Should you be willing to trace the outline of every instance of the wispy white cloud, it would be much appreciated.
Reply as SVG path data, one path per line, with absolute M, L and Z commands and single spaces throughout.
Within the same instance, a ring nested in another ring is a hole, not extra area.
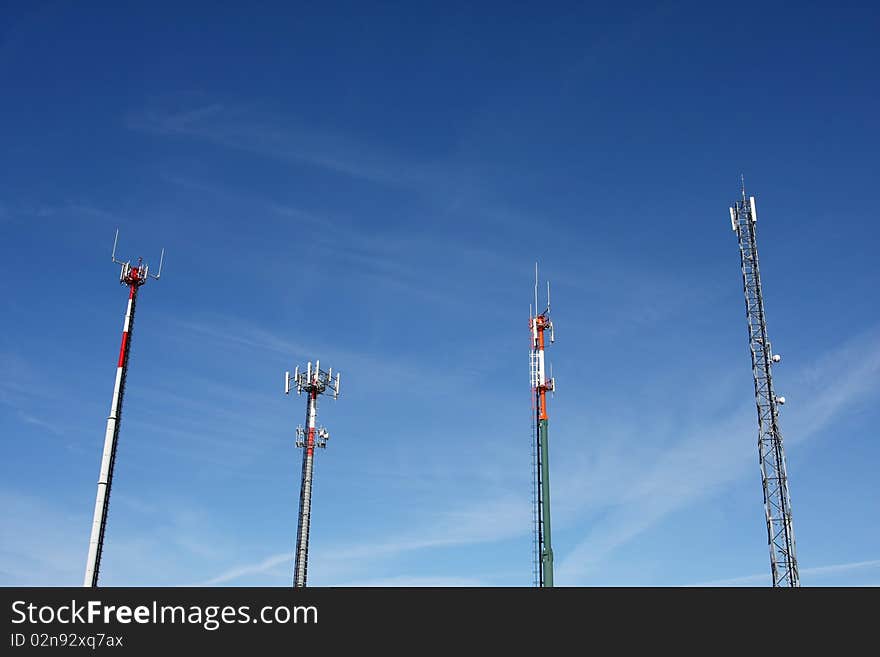
M 51 391 L 39 383 L 39 375 L 33 366 L 20 356 L 8 352 L 0 354 L 0 408 L 5 407 L 10 410 L 10 414 L 17 422 L 47 431 L 55 436 L 62 436 L 67 433 L 59 423 L 46 418 L 47 402 L 54 401 Z
M 292 221 L 301 226 L 309 225 L 331 233 L 337 236 L 347 230 L 338 223 L 302 209 L 259 196 L 243 190 L 171 172 L 161 171 L 160 176 L 164 181 L 179 188 L 231 202 L 247 206 L 265 216 L 276 215 L 285 219 L 288 224 Z
M 256 574 L 264 573 L 269 571 L 280 565 L 293 563 L 293 552 L 287 552 L 269 556 L 257 562 L 237 566 L 224 571 L 217 575 L 206 580 L 197 585 L 204 586 L 213 586 L 227 584 L 241 578 Z
M 684 427 L 683 437 L 675 444 L 665 448 L 659 458 L 641 463 L 627 462 L 627 467 L 616 469 L 623 481 L 593 504 L 608 511 L 593 527 L 587 536 L 558 561 L 558 580 L 573 583 L 581 581 L 617 548 L 658 523 L 671 512 L 682 508 L 745 474 L 754 458 L 754 442 L 741 439 L 752 428 L 754 408 L 752 404 L 745 404 L 712 423 L 701 422 Z M 788 429 L 786 444 L 793 445 L 817 435 L 843 410 L 877 394 L 880 382 L 880 332 L 872 330 L 839 346 L 810 365 L 788 377 L 790 388 L 798 391 L 797 411 L 788 410 L 784 424 Z M 582 472 L 578 476 L 587 479 L 592 475 Z
M 203 510 L 180 502 L 157 498 L 146 501 L 121 493 L 114 496 L 115 503 L 110 515 L 101 570 L 102 585 L 175 586 L 199 577 L 197 573 L 215 568 L 235 550 L 235 541 L 217 531 L 211 519 Z M 0 505 L 4 510 L 4 521 L 0 527 L 0 586 L 78 586 L 83 580 L 92 516 L 93 489 L 87 498 L 77 503 L 48 499 L 10 489 L 2 489 L 0 493 Z M 149 531 L 141 531 L 142 526 L 149 526 Z
M 0 526 L 0 579 L 5 586 L 75 586 L 80 584 L 84 570 L 88 537 L 86 533 L 88 526 L 88 519 L 58 509 L 32 495 L 6 490 L 0 490 L 0 505 L 4 510 L 4 519 Z
M 212 103 L 185 111 L 171 112 L 152 109 L 130 115 L 126 121 L 130 128 L 162 135 L 184 137 L 206 141 L 234 149 L 288 161 L 306 164 L 359 179 L 385 184 L 408 185 L 427 178 L 418 164 L 350 138 L 311 126 L 300 125 L 288 118 L 282 122 L 253 108 L 235 107 L 219 103 Z
M 864 561 L 805 568 L 801 568 L 799 572 L 803 585 L 810 585 L 809 580 L 820 580 L 825 577 L 850 573 L 857 571 L 876 570 L 880 571 L 880 560 L 868 560 Z M 769 573 L 751 575 L 711 581 L 693 585 L 702 587 L 745 586 L 764 586 L 769 583 L 770 577 Z
M 503 497 L 475 502 L 468 506 L 436 513 L 434 521 L 380 540 L 367 538 L 354 544 L 332 546 L 310 554 L 309 571 L 324 581 L 344 581 L 346 577 L 356 582 L 357 573 L 368 570 L 375 561 L 414 551 L 492 542 L 522 534 L 528 526 L 530 510 L 519 498 Z M 204 581 L 204 585 L 224 584 L 271 571 L 281 564 L 292 564 L 293 553 L 285 552 L 267 556 L 260 560 L 231 567 Z M 388 583 L 389 586 L 403 586 L 407 584 Z M 356 584 L 368 586 L 380 584 Z M 466 586 L 471 584 L 448 584 Z
M 52 203 L 38 202 L 20 202 L 11 206 L 0 206 L 0 221 L 11 221 L 18 219 L 31 220 L 36 217 L 41 220 L 52 219 L 70 220 L 74 218 L 78 220 L 89 219 L 120 221 L 120 216 L 86 201 L 68 199 Z
M 264 216 L 280 216 L 285 222 L 294 221 L 298 227 L 315 229 L 309 240 L 309 252 L 319 261 L 331 263 L 334 269 L 356 271 L 358 280 L 372 282 L 374 288 L 384 290 L 387 295 L 403 292 L 425 303 L 440 303 L 451 306 L 461 306 L 461 296 L 447 287 L 452 272 L 491 266 L 493 270 L 516 271 L 512 259 L 501 257 L 497 250 L 474 244 L 464 244 L 456 236 L 426 235 L 422 227 L 417 224 L 408 229 L 397 226 L 387 230 L 362 228 L 357 221 L 335 216 L 325 216 L 280 202 L 212 183 L 163 172 L 161 177 L 172 184 L 237 202 Z
M 364 141 L 323 126 L 307 125 L 287 114 L 281 116 L 254 105 L 246 106 L 203 101 L 199 106 L 183 110 L 153 108 L 131 114 L 125 119 L 129 128 L 168 138 L 183 138 L 247 153 L 293 165 L 306 165 L 319 171 L 417 194 L 431 203 L 425 209 L 443 219 L 450 214 L 466 219 L 468 224 L 481 223 L 497 232 L 496 240 L 513 231 L 528 231 L 534 220 L 498 202 L 490 191 L 490 174 L 497 171 L 497 165 L 485 164 L 487 149 L 474 148 L 417 157 L 391 148 L 384 144 Z M 480 141 L 481 134 L 467 136 L 467 141 Z M 555 225 L 555 231 L 569 232 L 564 224 Z M 426 217 L 414 217 L 416 226 Z M 506 161 L 505 166 L 509 170 L 512 164 Z M 167 176 L 172 182 L 177 176 Z
M 557 580 L 571 584 L 582 580 L 617 548 L 658 523 L 670 513 L 684 507 L 747 474 L 754 459 L 754 441 L 742 439 L 752 431 L 754 408 L 748 401 L 709 422 L 694 420 L 667 423 L 677 440 L 662 449 L 631 450 L 625 438 L 616 449 L 614 440 L 602 441 L 607 446 L 589 454 L 574 454 L 556 469 L 557 523 L 572 525 L 588 511 L 599 518 L 588 535 L 568 553 L 557 556 Z M 492 542 L 527 534 L 530 527 L 529 507 L 515 491 L 492 490 L 471 506 L 434 513 L 432 522 L 377 540 L 365 536 L 351 544 L 331 546 L 312 556 L 312 570 L 336 581 L 353 578 L 352 568 L 415 551 Z M 797 413 L 788 410 L 789 445 L 816 435 L 841 411 L 876 393 L 880 368 L 880 333 L 873 331 L 850 341 L 799 371 L 787 374 L 790 389 L 797 391 Z M 279 554 L 229 569 L 208 581 L 227 582 L 269 571 L 291 555 Z M 277 336 L 244 330 L 243 343 L 289 351 L 296 348 Z
M 194 335 L 200 340 L 209 339 L 221 343 L 237 345 L 249 349 L 263 351 L 267 350 L 281 355 L 290 363 L 303 362 L 314 359 L 317 353 L 326 362 L 346 363 L 343 371 L 381 373 L 385 378 L 402 383 L 417 383 L 422 386 L 427 385 L 425 368 L 401 358 L 371 354 L 334 345 L 312 342 L 308 344 L 292 340 L 273 331 L 267 330 L 247 321 L 227 316 L 212 316 L 187 320 L 170 320 L 173 325 L 182 329 L 176 338 L 190 340 Z M 453 374 L 443 375 L 443 370 L 439 369 L 433 375 L 432 384 L 439 386 L 452 381 Z
M 25 400 L 31 401 L 37 399 L 49 399 L 50 395 L 45 386 L 40 384 L 39 374 L 32 365 L 23 357 L 15 352 L 0 352 L 0 402 L 12 406 L 17 406 Z
M 815 576 L 835 574 L 852 571 L 857 569 L 880 568 L 880 560 L 871 560 L 865 561 L 808 568 L 801 570 L 802 574 Z
M 519 497 L 501 496 L 473 501 L 469 505 L 436 512 L 431 523 L 398 534 L 384 541 L 368 542 L 329 549 L 320 556 L 330 562 L 366 559 L 397 554 L 404 552 L 430 548 L 488 543 L 522 534 L 529 522 L 529 510 Z
M 62 435 L 65 433 L 62 428 L 51 422 L 46 421 L 24 412 L 20 412 L 19 416 L 23 422 L 47 430 L 56 435 Z
M 450 587 L 484 587 L 490 584 L 484 580 L 473 578 L 446 577 L 399 576 L 386 578 L 354 580 L 338 585 L 344 587 L 415 587 L 427 588 Z
M 558 467 L 554 491 L 559 511 L 553 519 L 569 525 L 586 512 L 600 512 L 591 532 L 571 552 L 557 556 L 557 579 L 562 585 L 579 583 L 617 548 L 659 522 L 667 515 L 694 502 L 750 471 L 754 458 L 754 441 L 742 439 L 753 430 L 753 407 L 747 403 L 709 422 L 679 420 L 669 424 L 683 429 L 671 446 L 632 452 L 626 442 L 603 450 L 574 454 Z M 435 507 L 424 524 L 382 536 L 360 536 L 313 553 L 309 571 L 326 582 L 387 581 L 366 575 L 373 565 L 414 551 L 490 543 L 529 533 L 530 511 L 521 494 L 501 484 L 461 507 Z M 793 404 L 786 407 L 787 444 L 796 444 L 817 434 L 845 409 L 875 397 L 880 383 L 880 332 L 873 330 L 842 345 L 801 369 L 787 372 L 786 378 Z M 228 566 L 240 549 L 219 550 L 198 531 L 177 532 L 174 527 L 192 527 L 191 519 L 183 518 L 156 537 L 117 536 L 110 562 L 146 563 L 167 574 L 173 583 L 192 579 L 169 562 L 178 554 L 195 555 L 208 570 L 201 582 L 210 585 L 251 582 L 258 576 L 288 571 L 293 555 L 279 551 L 254 561 L 243 559 L 236 565 Z M 215 322 L 182 322 L 185 332 L 227 341 L 262 350 L 267 348 L 294 356 L 301 345 L 247 324 Z M 68 581 L 76 574 L 57 570 L 63 558 L 46 554 L 31 566 L 55 573 L 52 583 Z M 26 581 L 13 563 L 22 553 L 18 548 L 0 567 L 9 581 Z M 802 570 L 803 575 L 831 573 L 842 565 Z M 35 527 L 22 527 L 19 533 L 45 536 Z M 43 507 L 32 512 L 34 517 L 53 515 Z M 10 506 L 27 508 L 28 503 L 11 500 Z M 233 398 L 237 392 L 232 386 L 222 394 Z M 732 581 L 748 585 L 750 576 Z M 410 374 L 420 376 L 417 367 Z
M 144 499 L 127 496 L 111 513 L 102 566 L 102 579 L 105 585 L 158 586 L 173 586 L 184 585 L 204 577 L 239 548 L 238 538 L 218 529 L 215 519 L 203 508 L 181 500 L 176 496 L 160 496 Z M 86 538 L 90 525 L 84 523 L 82 530 Z

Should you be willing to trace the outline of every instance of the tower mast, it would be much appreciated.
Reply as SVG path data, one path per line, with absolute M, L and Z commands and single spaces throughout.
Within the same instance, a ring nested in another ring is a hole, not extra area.
M 546 376 L 545 365 L 545 332 L 549 331 L 551 344 L 555 337 L 550 315 L 549 282 L 547 288 L 547 306 L 543 312 L 538 312 L 538 275 L 536 262 L 535 271 L 535 298 L 534 315 L 530 314 L 530 380 L 532 392 L 534 515 L 534 573 L 535 585 L 539 587 L 553 587 L 553 553 L 551 543 L 549 453 L 547 392 L 555 390 L 555 379 Z
M 740 250 L 748 332 L 758 419 L 758 445 L 773 587 L 800 587 L 791 505 L 782 435 L 779 425 L 778 406 L 785 404 L 785 398 L 775 394 L 772 377 L 772 366 L 781 360 L 780 355 L 773 353 L 767 333 L 757 248 L 755 196 L 747 197 L 743 181 L 741 199 L 730 208 L 731 229 L 737 234 Z
M 104 447 L 97 489 L 97 494 L 83 587 L 97 587 L 109 506 L 110 490 L 112 483 L 131 345 L 138 290 L 149 277 L 159 280 L 164 259 L 164 248 L 160 257 L 159 269 L 155 275 L 149 273 L 149 267 L 139 257 L 136 265 L 132 266 L 130 261 L 123 262 L 116 259 L 115 255 L 119 232 L 117 229 L 111 258 L 114 263 L 121 266 L 120 283 L 129 287 L 129 297 L 124 322 L 111 407 L 106 427 Z
M 306 429 L 299 425 L 296 430 L 296 446 L 303 449 L 300 502 L 298 518 L 296 549 L 294 563 L 294 587 L 306 587 L 307 573 L 312 490 L 314 454 L 314 448 L 325 448 L 330 433 L 323 427 L 316 429 L 317 407 L 318 396 L 324 394 L 332 394 L 334 399 L 338 398 L 340 386 L 340 373 L 333 378 L 332 368 L 326 371 L 320 370 L 320 361 L 316 361 L 313 370 L 311 361 L 302 373 L 297 366 L 293 378 L 289 371 L 285 373 L 285 394 L 289 394 L 292 380 L 298 395 L 305 391 L 307 396 L 306 411 Z

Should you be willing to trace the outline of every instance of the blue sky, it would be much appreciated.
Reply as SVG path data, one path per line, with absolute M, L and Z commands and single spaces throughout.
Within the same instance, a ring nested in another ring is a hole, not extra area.
M 82 581 L 102 445 L 126 298 L 109 253 L 117 226 L 123 257 L 167 255 L 163 277 L 141 289 L 102 570 L 102 585 L 291 585 L 301 453 L 293 444 L 306 402 L 283 395 L 282 372 L 316 357 L 342 372 L 342 396 L 320 403 L 318 420 L 332 431 L 329 448 L 317 454 L 309 569 L 310 585 L 531 585 L 528 315 L 535 260 L 552 283 L 557 341 L 549 352 L 559 389 L 550 406 L 553 541 L 558 585 L 766 585 L 770 582 L 739 258 L 726 207 L 738 197 L 740 172 L 757 200 L 760 253 L 770 335 L 784 362 L 776 367 L 803 585 L 880 585 L 877 469 L 880 410 L 880 333 L 876 155 L 879 151 L 878 10 L 865 3 L 738 3 L 565 4 L 380 3 L 367 13 L 360 3 L 248 8 L 169 4 L 139 8 L 34 2 L 0 8 L 0 434 L 2 442 L 0 585 L 79 585 Z

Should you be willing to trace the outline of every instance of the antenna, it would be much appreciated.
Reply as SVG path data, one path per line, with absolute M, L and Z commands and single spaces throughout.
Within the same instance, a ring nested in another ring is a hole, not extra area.
M 143 263 L 142 257 L 137 259 L 138 264 L 134 267 L 131 266 L 131 261 L 125 261 L 117 260 L 116 256 L 116 252 L 118 244 L 119 228 L 117 228 L 115 234 L 114 243 L 111 256 L 112 262 L 121 266 L 120 283 L 128 285 L 134 284 L 140 286 L 145 282 L 148 276 L 157 280 L 160 278 L 164 261 L 164 256 L 165 248 L 161 249 L 159 269 L 156 274 L 149 274 L 149 266 Z
M 154 275 L 151 275 L 154 279 L 159 280 L 161 273 L 164 260 L 164 253 L 165 249 L 163 248 L 162 247 L 160 258 L 160 263 L 158 272 Z
M 119 264 L 124 264 L 116 260 L 115 255 L 118 239 L 119 233 L 119 229 L 117 228 L 116 230 L 113 248 L 111 258 L 114 263 Z
M 329 431 L 324 427 L 316 428 L 318 395 L 332 393 L 334 399 L 338 398 L 339 390 L 340 373 L 337 371 L 335 382 L 332 377 L 332 367 L 326 371 L 320 369 L 320 361 L 316 359 L 314 370 L 310 360 L 302 373 L 296 365 L 294 379 L 298 393 L 303 390 L 307 393 L 306 416 L 306 427 L 299 426 L 296 430 L 296 446 L 303 448 L 303 459 L 296 548 L 294 563 L 294 587 L 305 587 L 307 578 L 309 536 L 315 448 L 326 448 L 330 435 Z
M 535 312 L 537 312 L 538 306 L 538 263 L 536 260 L 535 267 L 535 286 L 534 290 L 535 302 Z
M 116 375 L 110 411 L 107 421 L 92 527 L 83 586 L 88 587 L 97 587 L 109 509 L 110 493 L 113 477 L 121 420 L 124 395 L 132 341 L 134 320 L 139 288 L 146 282 L 148 275 L 148 268 L 139 257 L 136 265 L 132 266 L 130 261 L 117 260 L 116 254 L 120 229 L 116 228 L 111 258 L 113 263 L 121 266 L 120 283 L 127 285 L 129 289 L 128 303 L 124 319 L 121 344 L 117 364 Z M 164 254 L 164 248 L 160 261 L 160 273 Z

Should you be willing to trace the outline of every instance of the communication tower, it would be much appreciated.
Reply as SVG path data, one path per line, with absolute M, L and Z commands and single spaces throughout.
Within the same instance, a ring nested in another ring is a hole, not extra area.
M 326 448 L 330 435 L 325 427 L 316 428 L 318 395 L 329 394 L 338 399 L 340 387 L 340 375 L 338 371 L 334 380 L 332 367 L 326 371 L 320 369 L 320 361 L 316 361 L 313 369 L 311 361 L 301 373 L 298 365 L 292 378 L 289 371 L 285 372 L 285 395 L 291 392 L 291 382 L 298 395 L 305 392 L 307 396 L 306 411 L 306 427 L 298 426 L 296 430 L 296 446 L 303 449 L 301 487 L 294 569 L 294 587 L 305 587 L 307 576 L 309 533 L 311 508 L 314 454 L 315 448 Z
M 555 342 L 553 323 L 550 319 L 550 286 L 547 282 L 547 308 L 539 313 L 538 306 L 538 268 L 535 264 L 534 315 L 530 308 L 530 350 L 529 354 L 532 407 L 532 451 L 533 495 L 533 572 L 535 587 L 553 587 L 553 553 L 551 543 L 549 458 L 547 392 L 556 391 L 555 378 L 546 376 L 545 363 L 545 334 L 549 332 L 549 343 Z
M 161 253 L 159 268 L 155 275 L 150 273 L 148 265 L 139 257 L 133 267 L 130 261 L 119 261 L 115 256 L 119 232 L 117 228 L 111 259 L 114 263 L 121 266 L 120 283 L 129 287 L 128 303 L 125 315 L 112 401 L 106 428 L 104 446 L 98 484 L 96 501 L 83 587 L 97 587 L 109 506 L 110 494 L 116 455 L 130 352 L 138 290 L 150 277 L 159 280 L 164 259 L 164 248 Z
M 737 234 L 740 251 L 750 352 L 751 356 L 758 421 L 758 446 L 773 587 L 800 587 L 791 505 L 782 435 L 779 425 L 778 407 L 785 403 L 785 398 L 775 394 L 772 377 L 772 367 L 781 361 L 781 356 L 773 352 L 767 331 L 757 249 L 755 196 L 747 197 L 743 181 L 741 199 L 729 208 L 732 231 Z

